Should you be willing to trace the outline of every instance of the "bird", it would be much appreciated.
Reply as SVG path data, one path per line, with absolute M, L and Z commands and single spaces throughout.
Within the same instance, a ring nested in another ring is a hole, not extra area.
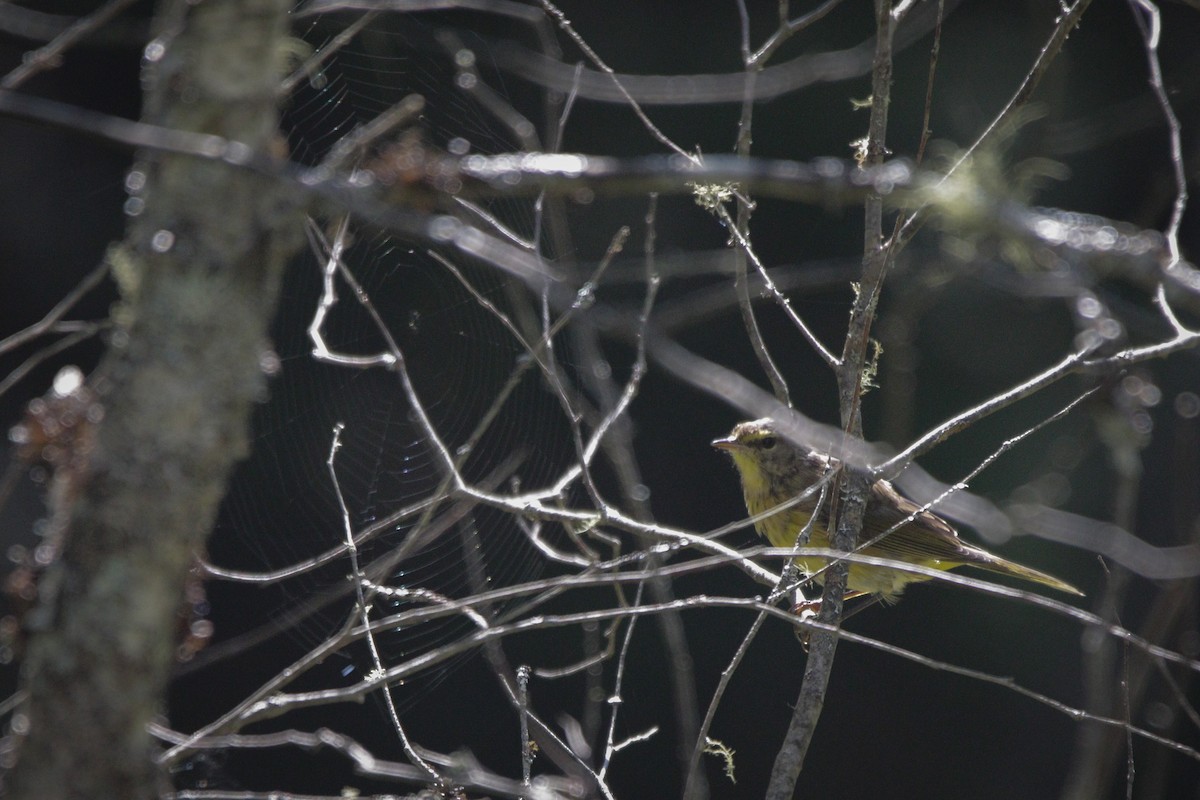
M 904 497 L 887 480 L 877 480 L 870 488 L 856 553 L 945 571 L 967 566 L 1049 587 L 1068 594 L 1083 596 L 1078 588 L 1047 573 L 1010 561 L 960 539 L 955 528 L 941 517 Z M 831 456 L 797 445 L 782 436 L 773 420 L 769 418 L 738 423 L 726 437 L 714 440 L 711 445 L 728 453 L 740 475 L 746 508 L 755 517 L 799 496 L 839 465 Z M 930 580 L 930 576 L 877 565 L 850 563 L 846 599 L 869 595 L 890 604 L 896 602 L 908 584 Z M 756 530 L 775 547 L 794 548 L 799 533 L 809 523 L 818 503 L 818 491 L 810 496 L 755 523 Z M 830 548 L 828 502 L 812 525 L 808 547 Z M 796 564 L 823 586 L 827 558 L 802 555 L 795 557 Z M 901 522 L 901 526 L 878 541 L 872 541 Z

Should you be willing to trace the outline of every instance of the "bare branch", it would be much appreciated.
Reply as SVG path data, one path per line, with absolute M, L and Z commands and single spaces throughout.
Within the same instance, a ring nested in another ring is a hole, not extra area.
M 93 12 L 77 20 L 43 47 L 25 54 L 22 59 L 22 64 L 8 73 L 0 82 L 0 89 L 15 89 L 31 77 L 41 72 L 57 67 L 61 62 L 64 53 L 78 42 L 91 34 L 133 4 L 133 0 L 110 0 Z

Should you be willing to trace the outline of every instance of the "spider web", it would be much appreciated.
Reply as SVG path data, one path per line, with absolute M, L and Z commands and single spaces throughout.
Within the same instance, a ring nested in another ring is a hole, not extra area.
M 420 512 L 395 519 L 398 513 L 435 493 L 444 477 L 393 372 L 381 368 L 359 369 L 314 360 L 307 330 L 321 298 L 324 253 L 310 253 L 289 268 L 272 337 L 280 368 L 255 416 L 253 453 L 233 480 L 213 544 L 213 561 L 245 570 L 274 571 L 341 547 L 346 534 L 327 464 L 335 425 L 344 425 L 335 470 L 353 531 L 374 531 L 359 553 L 364 565 L 404 544 L 422 520 Z M 558 401 L 530 363 L 528 350 L 496 316 L 503 312 L 535 342 L 540 324 L 537 302 L 524 287 L 494 269 L 458 262 L 461 280 L 420 246 L 371 229 L 351 227 L 343 260 L 405 356 L 408 373 L 442 441 L 461 458 L 460 472 L 469 482 L 538 488 L 567 464 L 570 437 Z M 411 126 L 430 149 L 490 153 L 516 151 L 523 145 L 501 121 L 459 87 L 464 33 L 410 14 L 376 18 L 347 42 L 336 39 L 346 28 L 344 18 L 321 18 L 303 34 L 315 67 L 300 79 L 283 118 L 294 160 L 317 164 L 343 136 L 416 93 L 426 98 L 425 111 Z M 397 567 L 373 578 L 380 583 L 456 597 L 534 576 L 541 564 L 511 516 L 475 507 L 446 531 L 422 541 Z M 345 554 L 323 566 L 282 582 L 279 624 L 309 643 L 322 639 L 345 620 L 352 589 Z M 336 278 L 339 301 L 325 321 L 324 333 L 329 349 L 342 354 L 373 354 L 387 347 L 377 325 L 345 280 Z M 378 641 L 387 658 L 413 655 L 460 637 L 470 626 L 460 618 L 386 633 Z M 541 224 L 533 203 L 500 199 L 480 209 L 508 232 L 527 243 L 536 239 Z M 376 602 L 382 613 L 399 611 L 407 602 L 392 596 Z M 300 612 L 315 595 L 332 599 L 318 613 Z M 447 673 L 445 666 L 431 670 L 432 683 Z M 477 557 L 480 574 L 462 567 Z M 410 686 L 404 697 L 421 694 Z

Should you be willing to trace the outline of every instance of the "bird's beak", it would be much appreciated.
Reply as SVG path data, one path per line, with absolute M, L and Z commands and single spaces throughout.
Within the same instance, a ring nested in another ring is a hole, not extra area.
M 717 438 L 710 443 L 715 448 L 727 451 L 732 451 L 741 447 L 740 443 L 731 437 Z

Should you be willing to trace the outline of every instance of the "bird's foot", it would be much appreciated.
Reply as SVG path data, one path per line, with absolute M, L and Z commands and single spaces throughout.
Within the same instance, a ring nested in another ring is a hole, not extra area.
M 800 624 L 796 625 L 794 629 L 795 635 L 806 653 L 808 652 L 812 629 L 804 624 L 815 619 L 820 610 L 822 603 L 820 599 L 809 600 L 805 599 L 792 606 L 791 612 L 798 620 Z

